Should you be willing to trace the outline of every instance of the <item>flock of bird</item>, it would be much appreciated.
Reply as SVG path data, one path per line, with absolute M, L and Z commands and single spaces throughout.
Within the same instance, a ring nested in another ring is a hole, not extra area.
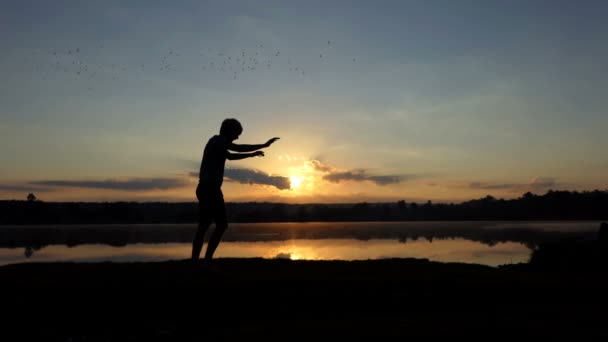
M 96 51 L 84 51 L 80 47 L 58 50 L 35 50 L 32 55 L 24 58 L 24 63 L 33 63 L 35 71 L 43 73 L 41 78 L 45 79 L 52 73 L 63 73 L 77 80 L 93 80 L 103 77 L 116 81 L 135 72 L 175 72 L 182 71 L 193 72 L 197 69 L 201 72 L 216 72 L 223 73 L 229 79 L 236 80 L 248 73 L 252 73 L 279 67 L 303 77 L 307 74 L 304 68 L 279 50 L 266 47 L 262 44 L 258 44 L 254 50 L 248 49 L 243 49 L 229 53 L 209 50 L 193 55 L 191 51 L 189 55 L 185 55 L 174 49 L 169 49 L 154 61 L 150 60 L 138 64 L 130 63 L 103 63 L 98 61 L 108 54 L 103 44 L 99 43 Z M 332 47 L 332 41 L 327 41 L 324 48 L 319 50 L 318 57 L 321 61 L 325 61 Z M 87 89 L 92 91 L 92 82 Z M 352 62 L 356 62 L 356 58 L 352 58 Z

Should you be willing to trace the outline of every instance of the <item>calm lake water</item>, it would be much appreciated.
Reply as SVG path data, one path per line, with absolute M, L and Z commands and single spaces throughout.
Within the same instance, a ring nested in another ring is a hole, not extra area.
M 535 243 L 567 236 L 593 237 L 599 227 L 600 222 L 555 222 L 372 222 L 233 224 L 216 252 L 217 258 L 240 257 L 284 258 L 296 260 L 359 260 L 389 258 L 425 258 L 433 261 L 474 263 L 494 266 L 528 261 Z M 182 225 L 31 226 L 0 226 L 0 265 L 27 262 L 46 262 L 59 261 L 82 262 L 119 262 L 176 260 L 189 258 L 191 251 L 191 238 L 196 225 Z

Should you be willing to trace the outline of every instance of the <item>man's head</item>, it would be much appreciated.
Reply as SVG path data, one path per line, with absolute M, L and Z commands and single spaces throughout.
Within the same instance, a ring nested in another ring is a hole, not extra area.
M 228 118 L 223 121 L 221 127 L 220 131 L 220 135 L 224 136 L 231 141 L 238 139 L 239 135 L 242 133 L 243 129 L 239 121 L 233 118 Z

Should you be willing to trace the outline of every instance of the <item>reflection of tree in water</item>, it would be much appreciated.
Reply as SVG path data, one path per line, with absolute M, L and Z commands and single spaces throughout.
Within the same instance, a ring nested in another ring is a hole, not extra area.
M 35 245 L 27 245 L 25 248 L 24 252 L 24 256 L 29 259 L 32 255 L 33 257 L 34 252 L 39 250 L 43 248 L 43 246 Z
M 432 243 L 434 239 L 440 240 L 461 239 L 481 243 L 493 247 L 501 243 L 513 242 L 522 244 L 531 250 L 537 249 L 542 242 L 559 241 L 564 239 L 573 238 L 590 237 L 597 233 L 590 231 L 574 231 L 570 232 L 556 231 L 540 231 L 535 229 L 523 228 L 491 229 L 477 228 L 465 229 L 429 229 L 425 232 L 424 229 L 413 229 L 408 233 L 401 233 L 397 238 L 400 243 L 405 243 L 423 238 Z M 386 232 L 380 233 L 375 238 L 392 238 L 391 234 Z
M 533 250 L 542 243 L 572 238 L 592 238 L 596 236 L 597 231 L 554 231 L 531 228 L 496 228 L 472 227 L 467 224 L 454 226 L 448 222 L 446 226 L 432 227 L 408 227 L 405 232 L 403 227 L 392 225 L 378 225 L 369 227 L 361 224 L 328 224 L 314 227 L 306 224 L 274 225 L 236 225 L 224 237 L 225 241 L 245 241 L 249 242 L 280 241 L 295 239 L 353 239 L 363 241 L 374 239 L 395 239 L 402 243 L 424 239 L 428 241 L 451 239 L 463 239 L 485 244 L 491 247 L 503 242 L 518 242 Z M 195 225 L 127 225 L 119 226 L 99 226 L 82 229 L 68 226 L 52 228 L 41 226 L 31 226 L 26 229 L 0 228 L 0 247 L 26 247 L 25 256 L 31 257 L 33 252 L 46 245 L 65 245 L 72 247 L 84 244 L 102 244 L 119 247 L 137 243 L 161 243 L 174 242 L 191 243 Z

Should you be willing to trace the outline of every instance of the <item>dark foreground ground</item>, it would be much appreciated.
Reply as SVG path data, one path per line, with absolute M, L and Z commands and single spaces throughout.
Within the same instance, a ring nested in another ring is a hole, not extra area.
M 218 271 L 195 270 L 187 260 L 160 263 L 22 264 L 0 267 L 0 280 L 2 295 L 2 341 L 29 340 L 93 341 L 138 340 L 148 341 L 165 340 L 317 340 L 321 338 L 376 340 L 390 337 L 478 335 L 484 338 L 538 336 L 608 336 L 608 278 L 602 269 L 557 271 L 532 269 L 527 265 L 494 268 L 476 265 L 435 263 L 424 260 L 406 259 L 367 261 L 301 261 L 254 259 L 218 259 Z

